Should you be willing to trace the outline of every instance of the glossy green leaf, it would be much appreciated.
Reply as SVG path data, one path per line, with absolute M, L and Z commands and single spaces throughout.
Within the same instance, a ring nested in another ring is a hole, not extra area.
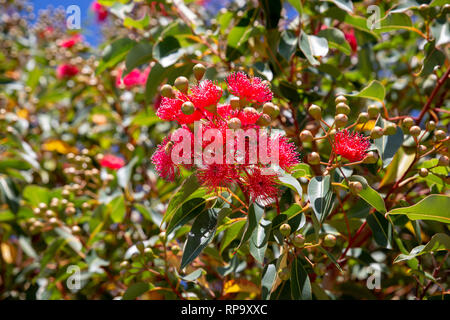
M 368 216 L 366 220 L 373 233 L 374 241 L 379 245 L 385 248 L 391 249 L 392 247 L 393 234 L 392 233 L 392 226 L 386 218 L 380 213 L 376 211 Z
M 266 265 L 262 273 L 261 284 L 261 288 L 262 290 L 261 295 L 261 299 L 264 300 L 269 300 L 272 290 L 274 284 L 276 279 L 277 273 L 276 264 L 276 260 L 274 260 Z
M 372 99 L 381 102 L 383 102 L 385 98 L 386 92 L 385 93 L 385 88 L 379 81 L 375 80 L 373 80 L 364 88 L 359 92 L 354 94 L 350 94 L 347 96 Z
M 425 245 L 420 245 L 412 249 L 410 253 L 406 255 L 407 254 L 401 254 L 394 260 L 394 264 L 402 261 L 409 260 L 426 253 L 430 253 L 440 251 L 450 251 L 450 236 L 446 234 L 442 233 L 438 233 L 433 235 L 430 241 Z
M 264 213 L 264 208 L 255 203 L 252 203 L 249 208 L 248 210 L 248 214 L 246 223 L 242 237 L 239 245 L 237 249 L 236 250 L 241 247 L 241 245 L 248 241 L 253 233 L 253 231 L 257 228 L 262 217 Z
M 344 33 L 340 30 L 335 28 L 328 28 L 323 30 L 319 31 L 318 36 L 327 39 L 328 43 L 328 46 L 331 48 L 337 49 L 344 53 L 344 54 L 349 55 L 351 54 L 351 48 L 345 37 Z
M 176 212 L 170 221 L 166 230 L 166 233 L 169 234 L 174 231 L 174 229 L 185 224 L 200 214 L 205 209 L 206 201 L 204 198 L 194 198 L 182 204 L 181 208 Z
M 344 10 L 349 13 L 352 13 L 353 11 L 353 4 L 351 0 L 326 0 L 333 3 L 338 7 L 343 10 Z
M 261 219 L 258 224 L 257 228 L 253 232 L 249 241 L 250 247 L 250 253 L 256 260 L 262 264 L 264 263 L 264 256 L 268 245 L 268 241 L 270 233 L 271 227 L 271 221 L 263 219 Z
M 184 246 L 180 269 L 184 268 L 193 261 L 212 240 L 215 234 L 218 222 L 227 214 L 231 212 L 231 208 L 224 208 L 220 209 L 214 208 L 216 209 L 209 209 L 201 214 L 196 218 L 188 235 Z
M 397 126 L 395 135 L 384 135 L 380 138 L 374 140 L 374 144 L 378 150 L 382 160 L 383 164 L 383 168 L 386 168 L 391 162 L 398 150 L 402 146 L 404 139 L 404 135 L 402 129 L 398 126 Z M 388 122 L 379 117 L 379 121 L 378 125 L 383 128 L 387 125 Z
M 450 223 L 450 196 L 446 195 L 430 195 L 425 198 L 414 205 L 413 206 L 397 208 L 389 211 L 388 214 L 393 215 L 402 214 L 407 215 L 409 219 L 414 220 L 432 220 L 441 222 L 446 223 Z
M 148 63 L 152 58 L 153 54 L 152 52 L 153 48 L 152 44 L 146 41 L 142 41 L 132 48 L 127 55 L 126 60 L 126 71 L 124 72 L 124 76 L 130 72 L 134 69 L 140 66 L 145 63 Z
M 150 289 L 150 285 L 148 283 L 142 282 L 137 282 L 139 283 L 135 283 L 128 287 L 128 288 L 125 292 L 122 298 L 122 300 L 134 300 Z
M 168 36 L 163 39 L 155 44 L 153 48 L 153 57 L 160 63 L 163 68 L 167 68 L 177 62 L 179 58 L 183 56 L 185 52 L 181 47 L 180 43 L 176 38 L 172 36 Z
M 111 219 L 112 219 L 114 223 L 118 223 L 122 222 L 125 217 L 126 213 L 125 202 L 124 197 L 125 196 L 121 195 L 111 201 L 111 203 L 109 204 L 111 212 Z
M 119 62 L 123 61 L 127 54 L 134 46 L 136 42 L 128 38 L 121 38 L 106 46 L 102 54 L 102 59 L 96 71 L 97 75 L 103 72 L 107 69 L 116 66 Z
M 301 198 L 303 192 L 300 184 L 299 181 L 290 174 L 286 172 L 279 176 L 279 179 L 282 185 L 284 185 L 297 192 L 297 193 L 300 197 Z
M 331 187 L 331 179 L 329 175 L 325 176 L 317 176 L 311 179 L 308 185 L 308 197 L 315 215 L 319 223 L 323 223 L 323 222 L 330 213 L 333 207 L 335 195 L 334 194 Z
M 384 200 L 379 193 L 370 187 L 367 181 L 364 177 L 356 175 L 354 175 L 350 177 L 349 178 L 350 181 L 357 181 L 361 183 L 363 187 L 362 191 L 358 193 L 358 196 L 365 200 L 365 201 L 378 211 L 382 213 L 386 213 L 387 212 Z
M 293 300 L 311 300 L 312 298 L 311 284 L 307 273 L 302 263 L 302 258 L 298 257 L 292 262 L 291 271 L 291 295 Z
M 316 66 L 320 64 L 318 60 L 316 60 L 316 56 L 322 57 L 327 55 L 329 49 L 327 40 L 324 38 L 306 34 L 306 33 L 302 32 L 300 36 L 299 47 L 310 63 L 314 66 Z

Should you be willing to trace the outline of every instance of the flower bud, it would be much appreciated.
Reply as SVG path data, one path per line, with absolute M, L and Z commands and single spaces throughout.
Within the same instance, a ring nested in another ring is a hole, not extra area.
M 175 87 L 181 92 L 186 94 L 189 88 L 189 81 L 186 77 L 182 76 L 176 78 L 174 84 Z
M 284 236 L 288 236 L 291 232 L 291 226 L 289 224 L 285 223 L 281 225 L 279 229 L 280 233 Z
M 446 135 L 446 133 L 442 130 L 436 130 L 435 132 L 435 136 L 436 140 L 440 141 L 441 140 L 445 139 Z
M 369 116 L 367 112 L 363 112 L 359 114 L 357 121 L 357 123 L 365 123 L 369 120 Z
M 150 259 L 154 258 L 154 254 L 152 249 L 149 247 L 148 247 L 144 249 L 144 253 L 146 257 Z
M 364 158 L 363 162 L 369 164 L 375 164 L 378 160 L 378 154 L 372 151 L 371 151 L 367 153 L 365 158 Z
M 431 120 L 427 122 L 426 125 L 426 130 L 429 131 L 433 131 L 436 127 L 436 123 L 433 121 Z
M 39 205 L 38 205 L 40 210 L 46 210 L 47 208 L 47 204 L 45 203 L 39 203 Z
M 345 96 L 341 95 L 337 96 L 335 99 L 335 103 L 337 104 L 341 103 L 345 103 L 347 102 L 347 98 Z
M 307 130 L 303 130 L 300 134 L 299 136 L 301 141 L 304 142 L 309 142 L 313 141 L 313 136 L 311 132 L 312 131 Z
M 329 247 L 330 248 L 335 246 L 336 242 L 336 238 L 335 236 L 331 234 L 327 234 L 324 239 L 324 241 L 323 243 L 325 247 Z
M 161 91 L 160 91 L 162 96 L 167 98 L 171 98 L 171 99 L 175 98 L 175 94 L 171 85 L 167 84 L 166 84 L 161 87 Z
M 420 155 L 422 155 L 426 153 L 427 149 L 428 148 L 424 145 L 420 144 L 418 147 L 418 151 Z
M 69 216 L 70 216 L 76 213 L 76 209 L 72 206 L 68 206 L 65 210 L 65 214 Z
M 312 165 L 316 165 L 320 164 L 320 155 L 316 152 L 311 152 L 307 157 L 308 163 Z
M 372 139 L 377 139 L 382 137 L 383 135 L 383 129 L 381 128 L 382 127 L 376 126 L 372 129 L 370 137 Z
M 304 236 L 302 234 L 298 233 L 296 234 L 295 234 L 292 240 L 292 242 L 294 246 L 299 248 L 304 246 L 305 240 Z
M 120 264 L 120 268 L 123 269 L 128 269 L 130 267 L 130 263 L 129 262 L 125 260 L 126 261 L 122 261 Z
M 240 99 L 237 97 L 231 97 L 230 100 L 230 104 L 232 108 L 232 109 L 236 110 L 240 109 Z
M 348 121 L 348 116 L 344 114 L 339 114 L 335 116 L 335 124 L 337 128 L 340 128 L 345 126 Z
M 58 219 L 55 217 L 53 217 L 49 219 L 49 224 L 54 227 L 55 227 L 59 225 Z
M 424 168 L 420 168 L 419 171 L 419 175 L 422 177 L 426 177 L 428 174 L 428 169 Z
M 445 166 L 443 167 L 449 166 L 449 157 L 444 155 L 440 157 L 438 162 L 438 166 Z
M 336 114 L 343 114 L 348 115 L 350 112 L 351 111 L 349 106 L 345 103 L 341 102 L 336 105 Z
M 330 138 L 333 139 L 334 139 L 334 137 L 336 133 L 336 129 L 331 129 L 328 134 L 329 134 Z
M 140 257 L 140 254 L 138 252 L 134 252 L 131 256 L 131 260 L 133 261 L 137 261 Z
M 349 184 L 350 191 L 354 194 L 359 194 L 363 189 L 363 185 L 358 181 L 351 181 Z
M 406 131 L 410 129 L 414 124 L 414 120 L 410 117 L 406 117 L 408 118 L 404 118 L 402 122 L 402 128 Z
M 231 118 L 227 123 L 229 129 L 231 129 L 236 130 L 241 128 L 242 124 L 240 119 L 235 117 L 236 118 Z
M 397 128 L 396 124 L 393 123 L 389 123 L 384 127 L 383 131 L 384 135 L 394 135 L 396 133 L 397 129 Z
M 182 113 L 186 115 L 192 115 L 194 113 L 195 109 L 193 102 L 187 101 L 182 104 L 181 109 Z
M 200 81 L 203 77 L 206 71 L 206 67 L 202 64 L 198 63 L 193 68 L 194 77 L 195 77 L 197 81 Z
M 272 119 L 276 119 L 279 115 L 280 114 L 280 110 L 279 107 L 270 102 L 268 102 L 263 105 L 263 113 L 269 115 Z
M 270 125 L 272 121 L 271 117 L 267 114 L 263 113 L 263 115 L 262 113 L 256 123 L 258 125 L 263 127 L 268 126 Z
M 371 119 L 375 119 L 379 114 L 380 112 L 380 108 L 376 105 L 373 104 L 368 106 L 368 114 Z
M 79 234 L 81 231 L 80 227 L 76 225 L 74 227 L 73 225 L 71 229 L 73 234 Z
M 282 280 L 284 281 L 289 280 L 291 272 L 290 272 L 289 268 L 284 268 L 278 271 L 278 277 Z
M 316 120 L 320 120 L 322 117 L 322 109 L 318 106 L 313 104 L 313 105 L 310 106 L 308 110 L 309 114 Z
M 416 137 L 420 135 L 421 131 L 420 127 L 418 126 L 412 126 L 409 130 L 410 135 L 414 137 Z

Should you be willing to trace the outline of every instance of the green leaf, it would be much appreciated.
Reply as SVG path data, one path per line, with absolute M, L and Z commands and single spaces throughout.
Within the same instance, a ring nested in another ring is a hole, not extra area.
M 184 247 L 180 269 L 184 268 L 193 261 L 212 240 L 215 234 L 218 222 L 220 221 L 222 217 L 231 212 L 231 208 L 225 208 L 219 209 L 215 208 L 213 209 L 208 209 L 196 218 L 188 235 Z
M 126 213 L 125 202 L 124 197 L 125 196 L 121 195 L 113 199 L 109 205 L 111 209 L 111 217 L 114 223 L 118 223 L 122 222 L 125 217 Z
M 66 243 L 76 252 L 81 252 L 83 246 L 81 242 L 78 238 L 74 236 L 69 228 L 65 227 L 58 227 L 54 229 L 57 234 L 60 238 L 64 239 L 65 243 Z
M 448 21 L 444 18 L 439 18 L 441 19 L 436 19 L 434 23 L 431 27 L 431 32 L 433 36 L 436 40 L 436 47 L 438 47 L 449 43 L 450 41 L 450 27 Z
M 17 213 L 19 211 L 20 205 L 20 196 L 18 191 L 15 185 L 11 179 L 9 177 L 7 178 L 0 176 L 0 199 L 2 199 L 3 198 L 8 205 L 10 209 L 13 213 Z
M 422 63 L 422 67 L 418 75 L 418 76 L 426 78 L 427 77 L 431 74 L 436 66 L 442 66 L 445 62 L 446 59 L 445 54 L 434 46 L 434 42 L 430 42 L 426 44 L 425 48 L 426 56 L 423 61 Z
M 281 33 L 281 35 L 278 50 L 281 56 L 284 58 L 289 62 L 292 56 L 296 51 L 297 50 L 298 38 L 294 32 L 290 30 L 286 30 Z
M 375 28 L 374 31 L 378 33 L 392 31 L 400 29 L 411 30 L 412 26 L 411 18 L 406 14 L 404 13 L 389 13 L 389 14 L 380 20 L 379 19 L 380 26 L 379 28 Z
M 130 180 L 133 169 L 139 158 L 135 157 L 127 164 L 127 165 L 121 168 L 117 171 L 117 177 L 118 183 L 122 188 L 126 188 L 127 187 Z
M 97 75 L 103 72 L 107 69 L 116 66 L 119 62 L 123 61 L 127 54 L 134 46 L 136 42 L 128 38 L 121 38 L 106 46 L 102 54 L 102 59 L 96 71 Z
M 223 237 L 221 242 L 221 246 L 219 251 L 222 255 L 223 250 L 227 248 L 233 240 L 237 239 L 238 236 L 244 226 L 246 222 L 246 220 L 240 220 L 231 224 L 226 230 Z
M 383 199 L 379 193 L 370 187 L 370 186 L 365 178 L 361 176 L 355 175 L 352 176 L 348 178 L 351 181 L 357 181 L 361 183 L 363 187 L 362 191 L 358 193 L 358 196 L 364 200 L 370 205 L 378 211 L 382 213 L 386 213 L 387 212 L 385 204 Z
M 317 219 L 319 223 L 323 223 L 323 222 L 332 210 L 333 205 L 335 196 L 332 191 L 331 184 L 331 179 L 329 175 L 325 176 L 317 176 L 311 179 L 308 185 L 308 195 L 312 208 Z
M 0 222 L 6 222 L 14 220 L 16 217 L 11 211 L 7 210 L 8 211 L 0 211 Z
M 325 16 L 333 18 L 339 21 L 347 24 L 362 32 L 372 40 L 376 40 L 380 39 L 380 36 L 369 29 L 367 25 L 367 18 L 356 15 L 350 14 L 344 10 L 336 7 L 332 7 L 324 13 Z
M 376 211 L 368 216 L 366 220 L 373 233 L 374 239 L 377 244 L 383 247 L 388 249 L 392 249 L 392 226 L 386 218 L 380 213 Z
M 126 75 L 134 69 L 145 63 L 149 62 L 152 58 L 153 54 L 152 52 L 153 48 L 152 44 L 146 41 L 142 41 L 132 48 L 127 55 L 126 60 L 126 69 L 123 75 L 124 76 Z
M 249 208 L 248 213 L 247 220 L 244 231 L 240 243 L 236 249 L 236 250 L 240 248 L 242 244 L 249 240 L 254 231 L 257 227 L 264 213 L 264 208 L 255 203 L 252 203 Z
M 371 81 L 368 86 L 362 89 L 359 93 L 351 94 L 347 94 L 347 96 L 356 97 L 366 98 L 375 100 L 381 102 L 383 102 L 385 98 L 385 89 L 383 85 L 378 81 L 376 80 Z
M 450 250 L 450 236 L 446 234 L 442 233 L 438 233 L 433 235 L 430 241 L 425 245 L 420 245 L 412 249 L 408 255 L 404 254 L 400 254 L 394 261 L 395 264 L 402 261 L 409 260 L 426 253 L 430 253 L 438 251 L 446 251 Z
M 283 174 L 279 176 L 279 179 L 282 185 L 284 185 L 297 192 L 300 196 L 301 199 L 302 193 L 303 193 L 302 188 L 298 180 L 291 175 L 291 174 L 284 172 Z
M 302 32 L 300 36 L 299 47 L 310 63 L 314 66 L 320 65 L 319 61 L 314 58 L 316 56 L 322 57 L 327 55 L 329 49 L 327 40 L 324 38 L 306 34 L 306 33 Z
M 161 65 L 164 68 L 168 67 L 172 65 L 177 62 L 179 58 L 183 56 L 185 52 L 181 47 L 180 43 L 174 36 L 169 36 L 156 43 L 153 49 L 153 56 Z
M 145 96 L 146 102 L 150 103 L 152 99 L 155 95 L 157 92 L 159 86 L 166 76 L 168 70 L 158 63 L 156 63 L 151 69 L 147 79 L 145 92 Z
M 300 15 L 303 13 L 303 8 L 302 1 L 296 0 L 288 0 L 289 3 L 297 10 Z
M 276 265 L 276 260 L 273 260 L 273 261 L 266 265 L 262 273 L 261 284 L 261 299 L 264 300 L 269 300 L 270 298 L 271 292 L 276 279 L 277 274 Z
M 322 247 L 320 246 L 317 248 L 323 253 L 327 255 L 332 262 L 341 273 L 343 273 L 343 271 L 336 259 L 332 254 Z
M 328 28 L 323 30 L 319 31 L 318 36 L 327 39 L 329 47 L 337 49 L 344 53 L 344 54 L 349 55 L 351 54 L 351 48 L 345 37 L 344 33 L 340 30 L 335 28 Z
M 307 273 L 303 266 L 301 258 L 297 257 L 293 262 L 291 268 L 291 296 L 293 300 L 312 300 L 311 284 Z
M 129 17 L 127 17 L 125 18 L 123 23 L 125 27 L 132 27 L 140 30 L 144 30 L 149 24 L 150 22 L 150 18 L 146 13 L 145 17 L 139 20 L 135 20 Z
M 190 282 L 194 281 L 200 277 L 204 271 L 204 270 L 200 268 L 194 271 L 187 275 L 183 276 L 179 276 L 183 281 L 187 281 Z
M 311 167 L 307 164 L 303 163 L 301 163 L 294 166 L 293 165 L 292 172 L 292 176 L 297 179 L 301 177 L 311 177 L 313 174 Z
M 450 223 L 450 196 L 446 195 L 430 195 L 425 198 L 416 204 L 412 206 L 393 209 L 387 213 L 392 215 L 401 214 L 407 215 L 409 219 L 414 220 L 432 220 L 441 222 L 446 223 Z
M 175 214 L 171 220 L 166 230 L 166 234 L 169 234 L 175 230 L 176 228 L 185 224 L 196 217 L 203 212 L 204 208 L 205 210 L 206 200 L 203 198 L 194 198 L 184 203 L 181 207 Z
M 38 207 L 40 203 L 43 203 L 48 204 L 50 200 L 50 191 L 46 188 L 34 185 L 27 185 L 23 191 L 23 198 L 30 204 L 35 207 Z
M 205 192 L 202 187 L 201 189 L 196 176 L 197 175 L 193 174 L 188 177 L 174 193 L 174 194 L 170 200 L 165 214 L 163 220 L 163 222 L 171 219 L 172 217 L 190 197 L 201 197 L 205 196 Z
M 391 162 L 398 150 L 402 146 L 404 139 L 404 135 L 402 129 L 397 125 L 396 131 L 394 135 L 384 135 L 380 138 L 373 141 L 380 154 L 383 164 L 383 168 L 386 168 Z M 378 125 L 383 128 L 389 123 L 380 117 Z
M 144 293 L 148 291 L 150 289 L 150 285 L 147 283 L 143 282 L 139 282 L 131 285 L 125 292 L 122 298 L 122 300 L 134 300 Z
M 262 218 L 258 224 L 258 227 L 254 230 L 250 239 L 250 253 L 256 260 L 262 264 L 264 263 L 264 256 L 268 245 L 268 241 L 270 233 L 271 227 L 271 221 L 263 219 Z
M 351 0 L 326 0 L 333 3 L 338 7 L 343 10 L 344 10 L 349 13 L 352 13 L 353 11 L 353 4 Z

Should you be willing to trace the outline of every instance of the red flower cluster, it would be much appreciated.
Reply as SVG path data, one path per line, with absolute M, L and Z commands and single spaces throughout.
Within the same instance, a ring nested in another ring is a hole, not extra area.
M 352 162 L 360 161 L 364 159 L 368 150 L 370 146 L 370 142 L 368 141 L 368 137 L 364 137 L 364 136 L 355 132 L 350 133 L 348 130 L 344 129 L 344 130 L 336 132 L 334 140 L 333 148 L 335 153 L 347 159 Z
M 210 80 L 204 80 L 182 92 L 173 88 L 172 98 L 163 97 L 156 114 L 162 119 L 170 121 L 176 121 L 183 126 L 173 133 L 160 144 L 153 155 L 152 160 L 159 175 L 172 182 L 179 171 L 181 165 L 190 170 L 194 165 L 197 170 L 197 176 L 202 185 L 212 191 L 216 191 L 220 188 L 238 186 L 248 195 L 251 200 L 266 204 L 273 202 L 278 193 L 279 179 L 277 170 L 267 170 L 270 164 L 261 160 L 257 155 L 259 148 L 267 143 L 267 154 L 269 158 L 275 154 L 272 146 L 278 146 L 278 166 L 284 170 L 289 171 L 291 167 L 299 162 L 299 155 L 294 144 L 285 137 L 278 134 L 267 134 L 266 139 L 262 141 L 264 129 L 260 121 L 261 118 L 272 120 L 269 115 L 257 110 L 263 103 L 272 100 L 272 93 L 268 85 L 258 78 L 250 78 L 240 71 L 227 77 L 228 91 L 239 98 L 236 106 L 236 97 L 233 104 L 219 104 L 223 94 L 222 88 Z M 242 129 L 246 134 L 250 128 L 255 132 L 255 139 L 233 137 L 226 139 L 230 129 Z M 185 150 L 179 147 L 182 145 L 190 145 L 189 154 L 182 154 Z M 174 156 L 179 157 L 186 157 L 189 161 L 185 162 L 175 161 Z M 201 138 L 200 151 L 194 147 Z M 233 146 L 231 153 L 227 151 L 229 145 Z M 177 135 L 183 131 L 188 134 L 181 135 Z
M 356 37 L 354 31 L 354 29 L 350 29 L 344 33 L 345 38 L 349 44 L 351 48 L 353 53 L 356 53 L 357 51 L 357 42 Z
M 56 71 L 57 77 L 58 79 L 69 78 L 75 76 L 77 73 L 78 75 L 79 70 L 76 66 L 69 64 L 61 64 L 63 65 L 59 65 Z
M 122 168 L 125 164 L 124 158 L 123 160 L 122 158 L 109 154 L 107 154 L 101 159 L 100 164 L 103 167 L 109 168 L 115 170 Z
M 143 71 L 142 72 L 138 69 L 135 69 L 122 78 L 123 70 L 124 69 L 120 69 L 117 71 L 116 80 L 116 87 L 120 88 L 122 84 L 123 85 L 128 89 L 134 86 L 145 85 L 150 71 L 150 66 Z
M 100 4 L 96 1 L 94 1 L 91 7 L 94 12 L 95 12 L 97 19 L 98 22 L 101 22 L 105 21 L 108 15 L 108 11 L 107 10 L 104 6 Z
M 75 34 L 69 38 L 61 41 L 59 44 L 60 47 L 69 48 L 73 47 L 73 46 L 81 41 L 82 41 L 82 36 L 79 34 Z

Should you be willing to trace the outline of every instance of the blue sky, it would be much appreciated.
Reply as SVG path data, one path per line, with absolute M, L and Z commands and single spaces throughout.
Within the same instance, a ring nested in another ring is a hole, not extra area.
M 79 6 L 81 11 L 81 32 L 88 43 L 95 45 L 99 43 L 101 38 L 100 28 L 96 21 L 95 17 L 93 13 L 90 9 L 90 6 L 93 0 L 31 0 L 30 2 L 32 3 L 35 9 L 36 15 L 40 9 L 46 9 L 50 4 L 55 8 L 61 6 L 67 8 L 71 5 L 75 4 Z

